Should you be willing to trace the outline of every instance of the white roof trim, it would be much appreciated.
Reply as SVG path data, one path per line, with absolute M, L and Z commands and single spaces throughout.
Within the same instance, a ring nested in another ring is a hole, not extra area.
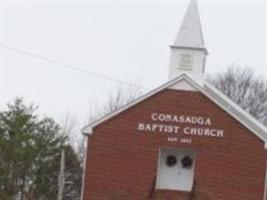
M 222 108 L 226 111 L 233 117 L 254 133 L 261 139 L 266 142 L 267 142 L 267 128 L 257 120 L 229 98 L 212 85 L 206 82 L 204 85 L 204 89 L 206 89 L 208 93 L 212 96 L 213 99 L 217 97 L 218 101 Z
M 159 92 L 170 87 L 178 82 L 182 80 L 186 80 L 195 87 L 203 94 L 210 99 L 230 115 L 255 134 L 259 138 L 267 144 L 267 128 L 257 120 L 250 115 L 241 108 L 217 89 L 205 81 L 204 86 L 196 82 L 189 74 L 185 74 L 185 73 L 180 76 L 175 78 L 155 89 L 145 94 L 136 100 L 124 106 L 120 109 L 90 124 L 82 129 L 82 133 L 87 135 L 93 134 L 93 128 L 106 121 L 112 118 L 133 106 L 137 104 Z
M 98 125 L 121 113 L 122 112 L 135 105 L 150 97 L 166 88 L 167 88 L 178 82 L 183 79 L 186 78 L 185 74 L 180 75 L 182 76 L 177 77 L 170 81 L 151 91 L 145 94 L 138 98 L 134 101 L 127 104 L 120 109 L 97 120 L 86 126 L 82 129 L 82 133 L 87 134 L 92 134 L 93 128 Z

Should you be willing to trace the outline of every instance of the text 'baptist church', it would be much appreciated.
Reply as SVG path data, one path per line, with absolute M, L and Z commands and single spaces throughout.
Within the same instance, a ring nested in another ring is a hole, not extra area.
M 212 122 L 210 118 L 208 117 L 197 116 L 177 115 L 158 113 L 152 113 L 150 117 L 153 123 L 146 123 L 140 122 L 137 127 L 138 131 L 143 132 L 150 133 L 154 132 L 174 134 L 179 134 L 190 135 L 203 136 L 223 138 L 224 134 L 224 130 L 212 128 Z M 197 127 L 193 127 L 196 126 L 201 126 L 201 128 Z M 168 123 L 173 123 L 171 124 Z

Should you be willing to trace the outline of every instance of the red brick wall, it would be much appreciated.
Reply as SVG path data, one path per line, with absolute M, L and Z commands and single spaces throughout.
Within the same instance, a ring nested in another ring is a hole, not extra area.
M 192 199 L 199 200 L 263 200 L 265 172 L 266 168 L 266 153 L 264 149 L 264 143 L 237 121 L 206 97 L 199 92 L 195 92 L 168 90 L 164 90 L 113 118 L 100 125 L 94 129 L 94 134 L 89 137 L 84 192 L 84 200 L 147 200 L 151 199 L 166 200 L 187 200 L 191 199 L 192 195 L 184 192 L 166 191 L 153 191 L 157 171 L 158 153 L 160 147 L 172 147 L 187 148 L 195 150 L 197 154 L 195 162 L 195 187 Z M 218 138 L 194 136 L 187 137 L 192 139 L 192 144 L 183 144 L 179 142 L 167 142 L 167 134 L 158 133 L 148 134 L 138 133 L 137 126 L 139 122 L 144 122 L 151 123 L 150 115 L 155 112 L 173 114 L 210 117 L 212 121 L 212 127 L 224 130 L 224 138 Z

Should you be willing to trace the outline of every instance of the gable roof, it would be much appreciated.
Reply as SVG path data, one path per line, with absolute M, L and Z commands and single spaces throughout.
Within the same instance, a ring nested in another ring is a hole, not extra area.
M 171 80 L 157 88 L 143 95 L 137 99 L 124 106 L 118 110 L 99 119 L 86 126 L 82 129 L 82 133 L 86 135 L 93 134 L 93 128 L 116 116 L 126 110 L 132 107 L 163 90 L 171 87 L 180 82 L 185 81 L 193 87 L 195 88 L 225 111 L 253 133 L 260 139 L 265 142 L 265 148 L 267 148 L 267 128 L 257 120 L 241 108 L 235 103 L 216 88 L 207 82 L 199 83 L 195 80 L 188 74 L 185 73 Z

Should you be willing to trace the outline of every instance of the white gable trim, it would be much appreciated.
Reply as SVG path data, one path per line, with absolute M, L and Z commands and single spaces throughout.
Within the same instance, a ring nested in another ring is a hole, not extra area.
M 211 97 L 211 99 L 216 99 L 218 100 L 218 104 L 233 117 L 237 120 L 243 125 L 251 131 L 255 133 L 258 137 L 266 143 L 267 143 L 267 128 L 252 116 L 234 102 L 226 96 L 216 88 L 208 83 L 205 83 L 204 88 L 208 93 Z
M 183 79 L 179 81 L 178 81 L 174 84 L 168 87 L 167 89 L 177 90 L 188 91 L 198 91 L 198 88 L 197 88 L 184 79 Z
M 110 119 L 124 111 L 137 104 L 148 98 L 161 91 L 171 86 L 185 78 L 186 80 L 186 78 L 185 74 L 182 74 L 182 75 L 174 79 L 147 93 L 138 98 L 134 101 L 127 104 L 120 109 L 108 115 L 103 117 L 98 120 L 93 122 L 87 126 L 86 126 L 82 129 L 82 133 L 85 134 L 92 134 L 93 130 L 93 128 L 102 123 Z
M 93 128 L 106 121 L 112 118 L 126 110 L 148 98 L 159 92 L 172 86 L 183 80 L 187 81 L 190 84 L 220 107 L 230 115 L 238 121 L 247 128 L 259 138 L 265 142 L 265 147 L 267 150 L 267 128 L 254 118 L 246 112 L 236 104 L 217 89 L 211 85 L 209 83 L 205 82 L 203 87 L 199 84 L 188 74 L 185 73 L 180 76 L 145 94 L 136 100 L 124 106 L 120 109 L 86 126 L 82 130 L 82 134 L 89 135 L 93 133 Z

